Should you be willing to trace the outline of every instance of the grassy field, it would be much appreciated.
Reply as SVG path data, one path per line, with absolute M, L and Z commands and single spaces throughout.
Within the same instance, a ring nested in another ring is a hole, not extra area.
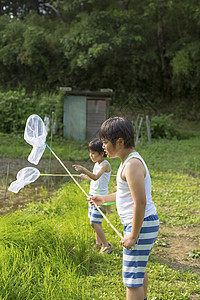
M 90 227 L 87 217 L 87 202 L 83 193 L 74 183 L 68 182 L 55 191 L 52 197 L 46 200 L 46 193 L 44 188 L 36 191 L 41 201 L 28 204 L 25 208 L 0 217 L 0 299 L 14 300 L 18 299 L 75 300 L 79 299 L 88 300 L 98 299 L 111 300 L 120 300 L 125 299 L 125 288 L 122 282 L 122 249 L 119 243 L 119 238 L 108 224 L 104 221 L 104 227 L 108 240 L 116 247 L 111 255 L 101 255 L 92 249 L 95 240 L 94 233 Z M 200 267 L 200 226 L 199 200 L 200 190 L 200 134 L 196 133 L 183 140 L 154 140 L 150 146 L 142 142 L 136 147 L 148 164 L 152 179 L 152 190 L 153 198 L 157 207 L 161 225 L 158 238 L 150 257 L 147 268 L 149 279 L 148 299 L 155 300 L 195 300 L 200 299 L 200 285 L 199 281 Z M 55 140 L 53 144 L 55 153 L 64 160 L 76 161 L 77 157 L 82 160 L 88 161 L 87 144 Z M 16 157 L 26 157 L 30 151 L 30 147 L 24 144 L 23 139 L 19 137 L 13 137 L 10 141 L 8 148 L 7 136 L 1 135 L 0 156 L 13 157 L 13 151 L 12 146 L 16 148 Z M 112 224 L 122 233 L 123 229 L 113 204 L 112 213 L 108 217 Z M 25 197 L 34 192 L 31 186 L 27 186 L 18 194 L 23 193 Z M 114 175 L 119 165 L 119 159 L 110 160 Z M 89 188 L 89 182 L 80 181 L 81 186 L 88 192 Z M 110 190 L 115 191 L 116 186 L 114 177 L 111 179 Z M 48 157 L 47 149 L 45 156 Z M 8 196 L 14 198 L 13 194 Z

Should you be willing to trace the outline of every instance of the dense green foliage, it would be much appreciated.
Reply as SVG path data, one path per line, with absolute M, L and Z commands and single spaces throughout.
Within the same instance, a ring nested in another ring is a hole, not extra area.
M 11 91 L 6 92 L 0 92 L 0 120 L 1 118 L 0 131 L 2 133 L 22 133 L 25 127 L 26 121 L 29 115 L 33 114 L 37 114 L 44 119 L 45 115 L 50 118 L 50 128 L 53 129 L 53 123 L 56 123 L 56 130 L 53 130 L 55 134 L 59 135 L 63 135 L 63 118 L 64 102 L 65 96 L 64 92 L 54 93 L 49 94 L 45 93 L 38 95 L 34 93 L 30 96 L 26 94 L 24 90 L 20 91 Z M 177 130 L 174 129 L 175 124 L 172 118 L 173 114 L 165 115 L 167 114 L 161 114 L 151 118 L 151 134 L 153 138 L 161 138 L 168 137 L 166 138 L 181 137 Z M 136 116 L 135 105 L 133 111 L 129 107 L 129 114 L 133 123 L 134 123 Z M 110 107 L 110 115 L 114 114 L 114 112 L 118 106 L 117 105 Z M 143 121 L 143 125 L 141 131 L 146 135 L 146 127 Z M 119 115 L 127 115 L 121 111 Z M 128 100 L 126 104 L 128 105 Z
M 170 139 L 174 137 L 178 137 L 181 136 L 179 132 L 175 129 L 174 124 L 172 120 L 172 114 L 167 115 L 161 114 L 161 115 L 153 117 L 151 120 L 151 134 L 152 138 L 166 138 Z
M 24 209 L 0 217 L 0 269 L 1 273 L 0 282 L 0 298 L 6 300 L 25 299 L 30 300 L 35 299 L 40 300 L 63 300 L 67 299 L 74 300 L 80 299 L 85 300 L 99 299 L 110 300 L 120 300 L 125 299 L 125 288 L 122 282 L 121 272 L 122 262 L 122 249 L 119 243 L 119 238 L 108 224 L 104 221 L 104 227 L 108 240 L 112 242 L 115 247 L 114 252 L 110 255 L 100 255 L 91 248 L 96 240 L 87 218 L 87 202 L 83 193 L 72 181 L 61 187 L 50 199 L 43 201 L 46 197 L 45 190 L 41 190 L 41 202 L 28 204 Z M 153 198 L 157 207 L 161 223 L 159 237 L 150 257 L 147 268 L 149 280 L 148 298 L 156 300 L 187 300 L 197 297 L 200 292 L 199 275 L 191 268 L 185 268 L 181 265 L 177 269 L 177 264 L 168 256 L 164 259 L 161 254 L 165 246 L 169 244 L 168 239 L 175 236 L 173 231 L 186 228 L 195 230 L 200 222 L 199 205 L 199 172 L 200 168 L 199 153 L 199 135 L 198 139 L 194 137 L 189 140 L 179 141 L 175 139 L 171 141 L 165 140 L 157 141 L 148 147 L 140 145 L 138 149 L 148 163 L 152 179 L 152 190 Z M 112 223 L 121 233 L 123 229 L 116 211 L 113 206 L 113 213 L 107 216 Z M 194 248 L 192 253 L 186 253 L 193 262 L 198 258 L 199 249 Z M 119 164 L 119 160 L 111 159 L 113 174 L 115 174 Z M 80 179 L 81 186 L 88 192 L 90 183 Z M 22 192 L 26 196 L 31 187 L 26 186 Z M 111 190 L 115 188 L 115 178 L 111 179 Z M 183 167 L 187 170 L 188 174 L 183 174 Z M 66 148 L 58 154 L 64 155 Z M 76 156 L 75 147 L 71 154 Z M 189 174 L 192 167 L 193 174 Z M 12 194 L 11 199 L 16 196 Z
M 0 121 L 1 119 L 0 128 L 0 132 L 5 133 L 20 133 L 24 132 L 24 130 L 27 118 L 32 114 L 39 114 L 43 120 L 46 115 L 52 119 L 52 113 L 54 113 L 54 119 L 58 125 L 58 129 L 61 133 L 62 126 L 63 104 L 63 97 L 62 93 L 56 94 L 52 94 L 48 95 L 45 93 L 38 96 L 34 94 L 31 96 L 27 95 L 24 90 L 20 92 L 18 91 L 10 91 L 6 92 L 0 92 Z
M 97 90 L 108 87 L 115 90 L 115 101 L 130 104 L 151 102 L 155 110 L 164 103 L 179 102 L 180 108 L 182 100 L 193 118 L 198 116 L 200 84 L 200 63 L 199 54 L 200 44 L 199 40 L 200 18 L 199 4 L 197 0 L 175 1 L 169 0 L 165 1 L 149 0 L 142 1 L 134 0 L 111 1 L 88 0 L 25 1 L 2 1 L 0 3 L 0 85 L 2 90 L 24 88 L 28 91 L 45 91 L 54 90 L 60 86 L 71 86 L 75 89 L 86 89 Z

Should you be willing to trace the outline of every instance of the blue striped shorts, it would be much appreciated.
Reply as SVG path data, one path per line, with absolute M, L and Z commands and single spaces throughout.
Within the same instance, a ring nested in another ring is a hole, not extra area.
M 103 217 L 100 213 L 95 206 L 91 206 L 89 203 L 88 212 L 88 218 L 89 218 L 91 223 L 99 223 L 101 224 L 103 220 Z
M 157 237 L 159 228 L 159 219 L 157 214 L 144 218 L 141 230 L 136 243 L 133 250 L 128 250 L 123 247 L 123 281 L 125 286 L 130 287 L 138 287 L 143 286 L 144 275 L 147 263 L 149 256 Z M 124 236 L 127 236 L 131 231 L 132 226 L 124 226 Z
M 89 218 L 91 223 L 97 223 L 102 224 L 103 218 L 103 217 L 99 212 L 95 206 L 91 206 L 89 203 L 88 208 L 88 218 Z M 89 196 L 92 196 L 90 193 Z

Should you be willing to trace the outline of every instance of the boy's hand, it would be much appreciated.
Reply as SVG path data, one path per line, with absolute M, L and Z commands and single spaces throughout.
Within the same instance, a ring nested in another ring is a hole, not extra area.
M 102 197 L 103 196 L 98 195 L 94 195 L 96 196 L 88 197 L 87 199 L 92 206 L 94 206 L 94 202 L 97 206 L 99 206 L 105 203 Z
M 82 178 L 83 179 L 89 179 L 89 177 L 85 174 L 81 173 L 78 177 Z
M 128 236 L 124 237 L 120 242 L 121 245 L 128 250 L 130 249 L 134 249 L 133 248 L 135 245 L 137 241 L 134 237 L 133 239 L 129 234 Z
M 75 171 L 83 171 L 84 167 L 83 167 L 80 165 L 72 165 L 73 168 L 74 166 Z

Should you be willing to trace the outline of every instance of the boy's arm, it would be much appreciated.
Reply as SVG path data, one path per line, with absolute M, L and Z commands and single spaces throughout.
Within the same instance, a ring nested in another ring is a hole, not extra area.
M 85 174 L 81 174 L 77 176 L 83 179 L 90 180 L 91 182 L 92 179 L 88 176 Z
M 93 205 L 93 201 L 97 206 L 99 206 L 105 203 L 110 202 L 115 202 L 116 200 L 116 192 L 111 194 L 105 195 L 96 195 L 88 198 L 88 202 L 89 201 L 91 205 Z
M 128 186 L 129 186 L 134 203 L 133 220 L 131 233 L 127 237 L 122 240 L 122 244 L 125 248 L 129 249 L 130 247 L 134 246 L 137 241 L 138 236 L 140 232 L 143 223 L 145 212 L 146 202 L 145 185 L 144 180 L 146 173 L 145 169 L 141 161 L 137 159 L 131 159 L 127 164 L 124 169 L 123 174 L 124 178 L 127 182 Z M 123 243 L 124 240 L 124 245 Z
M 100 170 L 97 174 L 94 174 L 84 167 L 83 167 L 79 165 L 73 165 L 73 167 L 74 167 L 76 171 L 80 171 L 84 172 L 88 177 L 89 175 L 89 178 L 96 181 L 97 180 L 101 177 L 104 172 L 107 172 L 107 164 L 102 164 L 102 166 Z

